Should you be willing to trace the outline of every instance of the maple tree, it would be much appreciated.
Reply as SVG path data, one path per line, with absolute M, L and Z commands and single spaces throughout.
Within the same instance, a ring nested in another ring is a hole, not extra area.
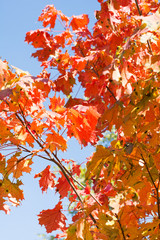
M 95 12 L 96 22 L 91 32 L 88 28 L 89 19 L 86 14 L 68 17 L 51 5 L 46 6 L 38 20 L 42 22 L 44 28 L 28 32 L 25 41 L 31 44 L 37 51 L 31 55 L 40 61 L 43 70 L 36 78 L 15 67 L 10 68 L 7 62 L 0 60 L 0 138 L 1 150 L 12 149 L 9 155 L 0 154 L 0 209 L 8 213 L 10 205 L 18 206 L 23 198 L 21 175 L 25 172 L 30 173 L 34 157 L 46 162 L 46 168 L 35 176 L 38 180 L 42 192 L 47 191 L 49 187 L 55 189 L 59 194 L 59 202 L 53 209 L 43 210 L 38 216 L 39 224 L 45 226 L 47 232 L 50 233 L 55 230 L 60 230 L 61 234 L 56 234 L 56 239 L 73 239 L 78 240 L 105 239 L 160 239 L 160 97 L 160 5 L 158 0 L 112 0 L 108 1 L 98 0 L 100 4 L 100 10 Z M 59 159 L 58 151 L 67 151 L 68 138 L 75 137 L 83 148 L 89 144 L 96 146 L 95 152 L 87 159 L 85 175 L 85 180 L 80 183 L 82 167 L 73 160 Z M 73 211 L 72 223 L 67 227 L 62 201 L 66 196 L 70 200 L 70 206 L 69 211 Z M 116 134 L 107 148 L 98 142 L 106 131 L 111 131 L 115 127 Z M 78 82 L 84 90 L 84 97 L 75 97 L 74 87 Z M 64 28 L 59 35 L 54 32 L 58 20 Z M 47 161 L 55 164 L 60 171 L 56 175 Z M 55 77 L 50 76 L 54 68 L 58 72 Z

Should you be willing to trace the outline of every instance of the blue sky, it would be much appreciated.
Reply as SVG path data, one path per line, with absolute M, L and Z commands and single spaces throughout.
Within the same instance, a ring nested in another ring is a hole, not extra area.
M 84 13 L 89 14 L 90 22 L 90 27 L 92 27 L 95 21 L 94 14 L 95 10 L 99 9 L 99 3 L 95 0 L 83 0 L 79 1 L 73 0 L 9 0 L 5 1 L 1 1 L 0 8 L 0 27 L 1 31 L 0 44 L 0 57 L 7 60 L 9 64 L 30 72 L 33 76 L 39 74 L 41 70 L 39 62 L 35 59 L 30 57 L 34 49 L 24 42 L 26 32 L 43 27 L 41 25 L 37 20 L 43 8 L 49 4 L 54 4 L 56 8 L 68 16 L 77 15 Z M 42 194 L 38 184 L 38 180 L 34 178 L 34 174 L 43 170 L 48 163 L 42 162 L 37 159 L 33 165 L 33 169 L 31 174 L 25 174 L 22 178 L 24 185 L 23 187 L 25 198 L 20 207 L 12 208 L 10 215 L 6 215 L 2 212 L 0 212 L 0 239 L 7 240 L 40 240 L 40 238 L 36 235 L 40 233 L 45 233 L 45 229 L 39 225 L 37 215 L 41 210 L 50 208 L 50 209 L 54 207 L 58 200 L 53 191 L 50 191 L 46 194 Z M 86 157 L 90 155 L 93 150 L 91 147 L 81 150 L 77 142 L 71 141 L 69 149 L 65 156 L 67 158 L 71 158 L 80 162 L 84 161 Z

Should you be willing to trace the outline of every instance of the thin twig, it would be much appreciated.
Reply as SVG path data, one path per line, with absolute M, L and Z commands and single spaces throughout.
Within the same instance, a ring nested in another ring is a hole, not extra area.
M 119 219 L 117 214 L 115 214 L 115 218 L 116 217 L 121 230 L 123 237 L 124 240 L 126 240 L 126 239 L 123 228 L 121 224 L 120 219 Z
M 141 152 L 141 156 L 145 166 L 150 178 L 153 185 L 156 191 L 157 189 L 157 188 L 154 181 L 152 176 L 149 170 L 147 163 L 144 158 Z
M 137 0 L 135 0 L 136 5 L 139 15 L 142 16 L 142 11 L 140 10 L 139 5 Z M 150 42 L 151 41 L 147 40 L 147 44 L 149 49 L 149 51 L 153 56 L 153 54 Z
M 136 0 L 135 1 L 138 12 L 141 17 L 142 13 L 139 7 L 138 1 Z
M 144 162 L 145 166 L 150 178 L 153 185 L 156 191 L 157 198 L 156 196 L 157 200 L 157 205 L 158 219 L 160 219 L 160 201 L 159 192 L 159 188 L 157 187 L 156 186 L 152 176 L 149 169 L 147 164 L 142 154 L 141 155 L 141 156 Z M 160 223 L 159 225 L 159 230 L 160 228 Z

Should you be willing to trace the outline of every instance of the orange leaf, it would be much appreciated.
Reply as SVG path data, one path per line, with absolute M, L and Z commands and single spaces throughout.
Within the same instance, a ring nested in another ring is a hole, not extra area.
M 17 181 L 16 183 L 12 183 L 9 179 L 5 178 L 4 179 L 2 183 L 1 182 L 0 191 L 0 196 L 7 197 L 11 197 L 16 199 L 17 200 L 17 204 L 19 204 L 19 201 L 24 199 L 23 191 L 18 187 L 23 184 L 22 183 L 22 182 L 18 180 Z
M 79 142 L 79 143 L 84 145 L 85 147 L 89 142 L 93 144 L 96 142 L 97 138 L 95 131 L 97 122 L 100 115 L 94 107 L 90 107 L 79 105 L 74 107 L 68 111 L 68 135 L 70 137 L 74 136 Z
M 65 72 L 65 73 L 61 75 L 56 79 L 54 83 L 56 84 L 56 90 L 58 91 L 62 91 L 65 95 L 69 96 L 68 95 L 71 93 L 73 85 L 75 84 L 75 79 L 73 74 L 69 72 Z
M 8 158 L 7 165 L 8 163 L 7 168 L 7 170 L 9 174 L 12 173 L 14 178 L 18 178 L 23 175 L 23 171 L 24 172 L 30 173 L 31 170 L 30 165 L 33 163 L 31 159 L 22 159 L 24 158 L 19 159 L 17 158 L 18 154 L 15 154 L 14 156 L 9 159 Z
M 70 192 L 71 188 L 71 187 L 64 175 L 61 173 L 61 177 L 58 179 L 58 183 L 55 185 L 57 193 L 58 191 L 60 195 L 60 199 L 61 198 L 67 197 L 68 193 L 69 190 Z
M 59 44 L 64 48 L 65 47 L 65 43 L 67 40 L 67 44 L 69 44 L 73 41 L 72 40 L 73 35 L 69 32 L 71 31 L 68 30 L 64 31 L 64 32 L 60 34 L 55 36 L 54 39 L 55 40 L 57 44 Z
M 49 34 L 45 29 L 38 29 L 38 30 L 27 32 L 26 35 L 25 41 L 29 43 L 31 42 L 31 43 L 34 47 L 35 48 L 51 48 L 51 43 L 53 43 L 53 39 L 52 38 Z
M 85 67 L 87 63 L 86 59 L 84 58 L 76 57 L 72 57 L 71 59 L 73 68 L 79 71 L 83 70 Z
M 72 16 L 72 21 L 71 19 L 70 26 L 72 27 L 73 31 L 76 30 L 78 30 L 87 26 L 85 25 L 88 25 L 89 21 L 88 15 L 84 14 L 77 16 Z
M 42 12 L 43 13 L 39 16 L 38 21 L 42 21 L 43 22 L 43 26 L 45 27 L 50 24 L 50 27 L 53 28 L 54 28 L 56 19 L 57 17 L 57 11 L 55 7 L 53 6 L 55 5 L 47 5 Z
M 153 156 L 154 162 L 156 167 L 160 172 L 160 151 L 159 153 Z
M 1 153 L 0 154 L 0 173 L 4 174 L 5 172 L 5 159 Z
M 0 210 L 2 210 L 7 214 L 11 213 L 10 212 L 9 206 L 5 204 L 5 200 L 2 198 L 0 198 Z
M 46 192 L 48 188 L 48 187 L 53 188 L 54 186 L 54 181 L 55 175 L 50 171 L 50 167 L 52 167 L 48 165 L 43 171 L 35 175 L 34 178 L 36 178 L 40 177 L 39 184 L 43 194 L 44 190 Z
M 56 149 L 64 151 L 67 149 L 67 144 L 65 139 L 60 135 L 53 130 L 52 131 L 52 135 L 51 133 L 47 134 L 46 142 L 49 146 L 49 147 L 52 152 L 56 150 Z
M 62 229 L 64 230 L 66 228 L 66 224 L 65 222 L 66 218 L 65 215 L 61 213 L 62 205 L 61 200 L 55 207 L 54 209 L 43 210 L 38 216 L 39 223 L 40 225 L 44 225 L 46 229 L 47 233 L 51 233 L 52 231 Z
M 61 99 L 59 95 L 58 99 L 55 95 L 54 97 L 50 98 L 50 103 L 51 103 L 49 107 L 50 107 L 51 110 L 56 112 L 62 108 L 63 108 L 63 107 L 65 103 L 65 99 Z

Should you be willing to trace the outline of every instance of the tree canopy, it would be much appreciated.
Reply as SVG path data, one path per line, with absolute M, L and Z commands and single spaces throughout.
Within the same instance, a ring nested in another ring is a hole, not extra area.
M 160 97 L 160 5 L 158 0 L 98 0 L 101 9 L 95 12 L 96 21 L 92 30 L 88 30 L 89 18 L 85 13 L 79 16 L 66 16 L 52 5 L 47 5 L 37 20 L 42 22 L 43 28 L 27 32 L 25 40 L 36 49 L 32 56 L 38 59 L 42 67 L 42 72 L 37 76 L 32 76 L 28 73 L 16 67 L 10 67 L 6 61 L 0 60 L 0 143 L 1 147 L 0 160 L 0 209 L 8 213 L 11 205 L 18 206 L 23 199 L 22 178 L 23 172 L 30 173 L 35 157 L 46 162 L 46 168 L 34 176 L 38 179 L 42 193 L 47 192 L 48 188 L 54 188 L 59 196 L 59 201 L 53 209 L 43 210 L 38 215 L 39 224 L 45 226 L 47 234 L 59 229 L 62 232 L 55 235 L 56 239 L 76 240 L 139 239 L 160 239 Z M 70 138 L 76 138 L 82 148 L 90 144 L 96 147 L 92 156 L 88 156 L 85 170 L 73 159 L 59 159 L 58 151 L 67 151 L 68 142 Z M 105 146 L 99 142 L 105 132 L 113 129 L 116 133 L 109 146 Z M 63 200 L 67 196 L 70 203 L 68 211 L 72 212 L 72 223 L 66 224 L 67 219 L 63 211 Z M 84 91 L 84 97 L 77 97 L 77 91 L 75 86 L 80 86 Z M 57 27 L 61 28 L 61 34 L 54 31 Z M 58 171 L 54 171 L 53 164 L 57 166 Z M 4 155 L 4 149 L 8 150 L 9 154 Z

